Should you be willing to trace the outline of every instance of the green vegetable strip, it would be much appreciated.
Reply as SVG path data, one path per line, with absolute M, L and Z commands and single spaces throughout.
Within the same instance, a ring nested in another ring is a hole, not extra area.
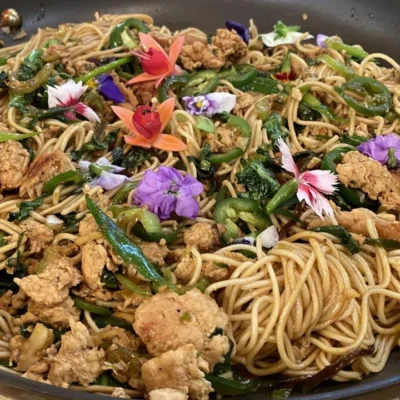
M 94 69 L 88 73 L 79 77 L 75 78 L 75 82 L 80 82 L 85 83 L 90 80 L 96 77 L 105 73 L 113 70 L 132 61 L 134 59 L 131 57 L 124 57 L 105 65 Z
M 363 59 L 365 58 L 370 54 L 368 53 L 362 49 L 354 46 L 348 45 L 338 41 L 331 38 L 327 38 L 324 42 L 327 47 L 338 51 L 344 51 L 349 55 L 358 59 Z
M 91 313 L 103 315 L 104 316 L 108 316 L 112 315 L 112 313 L 109 309 L 104 307 L 98 306 L 83 299 L 78 297 L 74 297 L 73 299 L 75 307 L 79 309 L 87 311 Z
M 73 171 L 71 170 L 57 175 L 45 183 L 43 187 L 43 192 L 47 194 L 49 194 L 53 193 L 57 186 L 61 184 L 69 183 L 73 183 L 79 185 L 83 184 L 85 180 L 83 176 L 77 171 Z
M 327 233 L 335 236 L 340 239 L 342 244 L 346 246 L 350 251 L 353 254 L 360 252 L 360 248 L 353 238 L 353 236 L 344 228 L 340 226 L 335 226 L 325 226 L 319 227 L 312 229 L 314 232 L 318 232 Z
M 151 296 L 151 293 L 138 285 L 120 273 L 115 273 L 115 278 L 121 283 L 124 288 L 144 297 L 148 297 Z
M 353 78 L 357 76 L 357 75 L 352 69 L 348 67 L 344 64 L 336 60 L 332 57 L 326 54 L 325 54 L 318 57 L 317 60 L 325 63 L 331 68 L 339 74 L 343 76 L 348 80 Z
M 141 249 L 130 241 L 121 228 L 96 205 L 90 197 L 86 194 L 86 202 L 89 210 L 92 214 L 100 229 L 115 251 L 121 258 L 125 262 L 135 268 L 144 278 L 148 279 L 157 286 L 167 285 L 168 287 L 174 286 L 162 277 L 158 271 L 145 257 Z
M 309 93 L 308 93 L 303 96 L 303 100 L 307 106 L 316 111 L 330 120 L 334 122 L 341 123 L 348 122 L 348 120 L 347 119 L 338 117 L 331 108 L 323 104 L 315 97 Z
M 13 93 L 27 94 L 35 92 L 38 89 L 45 83 L 47 82 L 50 77 L 54 67 L 50 64 L 46 64 L 37 74 L 37 75 L 30 79 L 22 82 L 17 79 L 17 77 L 12 74 L 10 75 L 8 85 L 10 89 L 11 89 Z
M 265 210 L 267 214 L 271 213 L 277 208 L 290 199 L 296 195 L 298 189 L 298 185 L 297 180 L 293 179 L 283 184 L 273 197 L 268 203 Z
M 2 143 L 6 142 L 10 140 L 14 140 L 17 141 L 22 140 L 35 136 L 39 135 L 42 132 L 32 132 L 24 134 L 10 133 L 4 132 L 0 132 L 0 143 Z

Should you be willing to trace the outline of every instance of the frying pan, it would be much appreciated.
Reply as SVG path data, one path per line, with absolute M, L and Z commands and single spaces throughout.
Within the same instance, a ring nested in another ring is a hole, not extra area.
M 398 37 L 400 28 L 400 0 L 205 0 L 32 0 L 17 0 L 9 1 L 1 0 L 1 8 L 13 7 L 22 15 L 24 22 L 23 30 L 32 35 L 38 28 L 48 26 L 55 27 L 60 23 L 90 21 L 95 11 L 102 13 L 119 13 L 138 12 L 152 15 L 157 25 L 168 25 L 173 30 L 193 25 L 211 33 L 218 27 L 222 27 L 227 19 L 239 21 L 245 23 L 253 17 L 261 32 L 270 32 L 273 24 L 280 19 L 287 24 L 300 24 L 306 30 L 315 34 L 319 32 L 329 35 L 338 34 L 348 43 L 359 43 L 369 52 L 383 52 L 398 60 L 400 59 L 400 46 Z M 313 394 L 293 394 L 289 399 L 298 400 L 333 400 L 347 398 L 363 400 L 375 400 L 379 396 L 385 398 L 384 394 L 378 394 L 377 390 L 400 384 L 400 352 L 394 352 L 382 372 L 368 376 L 362 381 L 349 384 L 340 384 L 330 383 L 320 388 Z M 75 392 L 28 380 L 0 370 L 0 393 L 21 400 L 100 400 L 106 397 L 87 393 Z M 269 400 L 266 395 L 262 392 L 234 398 L 240 400 Z

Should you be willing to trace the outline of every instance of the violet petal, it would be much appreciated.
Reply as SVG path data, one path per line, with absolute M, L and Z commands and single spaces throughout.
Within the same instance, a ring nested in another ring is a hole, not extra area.
M 177 198 L 176 211 L 177 215 L 188 218 L 193 219 L 197 216 L 199 209 L 199 205 L 197 201 L 192 198 L 194 197 L 188 196 L 180 196 Z
M 115 103 L 121 103 L 125 102 L 125 98 L 122 93 L 118 87 L 114 82 L 112 76 L 108 74 L 103 74 L 96 79 L 99 84 L 98 91 L 105 99 L 113 101 Z
M 329 36 L 322 34 L 318 34 L 316 38 L 316 42 L 318 46 L 325 48 L 326 48 L 325 40 L 329 38 Z
M 127 176 L 115 174 L 110 172 L 103 171 L 100 176 L 97 179 L 96 177 L 97 185 L 100 185 L 103 189 L 108 190 L 112 190 L 124 183 L 132 180 L 128 177 Z
M 241 37 L 246 44 L 249 44 L 250 36 L 250 32 L 248 28 L 241 24 L 237 22 L 233 21 L 226 21 L 225 26 L 230 30 L 235 30 L 237 34 Z

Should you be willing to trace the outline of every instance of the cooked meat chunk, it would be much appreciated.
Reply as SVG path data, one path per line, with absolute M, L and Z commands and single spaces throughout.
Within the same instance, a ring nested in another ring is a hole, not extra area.
M 216 282 L 228 279 L 236 268 L 237 267 L 228 263 L 227 267 L 215 264 L 211 261 L 207 261 L 203 263 L 202 272 L 204 277 L 211 282 Z M 250 260 L 243 255 L 239 253 L 231 252 L 227 251 L 223 253 L 223 256 L 230 258 L 234 260 L 244 262 Z
M 77 296 L 84 298 L 91 302 L 95 302 L 97 300 L 105 301 L 109 301 L 112 300 L 113 296 L 113 292 L 103 288 L 99 288 L 92 291 L 86 283 L 82 283 L 78 288 L 73 291 Z
M 187 230 L 184 234 L 184 241 L 186 245 L 197 247 L 200 251 L 210 251 L 219 244 L 219 237 L 217 228 L 213 225 L 206 223 L 196 223 Z
M 45 268 L 44 271 L 36 275 L 30 275 L 21 279 L 17 278 L 14 279 L 15 282 L 32 300 L 45 306 L 52 306 L 62 302 L 69 297 L 69 288 L 78 285 L 83 278 L 77 269 L 73 267 L 72 262 L 66 258 L 60 258 Z
M 22 291 L 20 291 L 14 295 L 12 291 L 10 290 L 3 294 L 0 298 L 0 309 L 8 312 L 12 315 L 17 314 L 19 310 L 25 307 L 28 300 L 26 294 Z
M 248 108 L 254 103 L 254 99 L 253 96 L 248 93 L 242 93 L 236 97 L 236 103 L 234 107 L 233 111 L 236 115 L 239 111 L 244 111 Z
M 208 400 L 212 389 L 211 385 L 205 378 L 204 370 L 206 373 L 208 365 L 202 358 L 198 356 L 198 352 L 192 344 L 187 344 L 174 350 L 168 351 L 155 358 L 151 359 L 142 365 L 142 377 L 146 388 L 148 392 L 158 389 L 168 388 L 175 389 L 185 394 L 189 394 L 190 398 L 196 400 Z
M 71 318 L 75 321 L 79 321 L 81 311 L 75 307 L 72 298 L 68 296 L 67 299 L 60 303 L 52 306 L 44 306 L 43 303 L 38 303 L 32 300 L 28 301 L 28 314 L 32 314 L 39 320 L 52 326 L 56 328 L 67 328 L 69 324 L 69 321 Z
M 49 383 L 43 378 L 46 373 L 46 376 L 49 369 L 49 365 L 47 361 L 43 360 L 42 360 L 32 364 L 29 368 L 22 376 L 29 379 L 39 382 L 45 383 Z
M 98 230 L 98 226 L 96 222 L 91 214 L 87 214 L 84 219 L 82 219 L 79 223 L 79 236 L 85 236 L 97 231 Z
M 119 387 L 118 387 L 116 388 L 115 388 L 111 395 L 111 397 L 122 398 L 130 399 L 132 397 L 128 395 L 123 388 Z
M 131 105 L 133 110 L 137 107 L 139 103 L 137 98 L 134 93 L 131 87 L 127 87 L 124 83 L 120 81 L 120 78 L 118 74 L 114 71 L 111 74 L 112 77 L 114 82 L 121 92 L 125 98 L 125 101 Z
M 154 242 L 141 242 L 139 245 L 145 256 L 150 262 L 156 264 L 161 267 L 165 265 L 165 261 L 164 260 L 170 251 L 166 245 L 159 245 L 158 243 Z
M 103 369 L 105 358 L 105 353 L 103 349 L 89 348 L 89 344 L 91 339 L 88 329 L 81 323 L 70 320 L 71 331 L 62 336 L 61 343 L 61 347 L 58 353 L 54 357 L 50 358 L 50 370 L 48 376 L 49 381 L 54 385 L 66 388 L 73 382 L 77 382 L 86 387 L 95 380 L 101 373 Z
M 360 189 L 368 195 L 371 199 L 378 200 L 385 209 L 400 211 L 400 182 L 397 176 L 390 173 L 386 166 L 381 165 L 379 162 L 356 151 L 346 153 L 343 157 L 342 163 L 337 166 L 337 171 L 340 182 L 348 187 Z
M 158 389 L 154 390 L 149 393 L 149 399 L 152 400 L 187 400 L 188 396 L 177 390 L 168 388 L 163 388 L 165 389 Z
M 29 240 L 30 244 L 30 253 L 38 253 L 44 249 L 54 238 L 54 233 L 50 228 L 43 224 L 35 220 L 30 220 L 23 225 L 26 235 Z
M 214 134 L 208 134 L 206 142 L 209 143 L 211 151 L 217 153 L 222 153 L 226 152 L 230 150 L 234 147 L 241 147 L 239 138 L 239 132 L 235 129 L 230 129 L 223 125 L 217 127 Z
M 148 104 L 150 103 L 152 98 L 156 95 L 157 91 L 154 82 L 150 81 L 152 82 L 146 82 L 136 83 L 132 85 L 132 89 L 134 94 L 141 105 Z
M 132 351 L 136 351 L 140 345 L 140 339 L 136 336 L 122 328 L 107 325 L 101 332 L 92 334 L 92 338 L 95 345 L 99 345 L 103 342 L 110 342 L 118 346 Z
M 174 271 L 174 273 L 176 277 L 180 283 L 187 284 L 190 280 L 192 277 L 195 270 L 196 264 L 196 263 L 195 259 L 191 256 L 190 252 L 186 252 L 182 257 L 178 263 Z
M 151 355 L 157 356 L 169 350 L 173 350 L 186 344 L 193 344 L 198 351 L 203 351 L 210 343 L 210 335 L 218 328 L 225 330 L 228 324 L 228 317 L 218 306 L 212 298 L 195 289 L 181 296 L 175 293 L 160 293 L 145 301 L 138 307 L 135 316 L 134 329 L 138 335 L 146 345 L 148 350 Z M 229 350 L 229 346 L 222 346 L 216 350 L 221 356 Z
M 75 167 L 67 156 L 61 151 L 57 150 L 52 152 L 47 153 L 40 156 L 30 165 L 28 170 L 22 181 L 20 188 L 20 197 L 26 197 L 33 198 L 41 196 L 43 184 L 58 174 L 71 170 L 75 170 Z
M 11 305 L 13 293 L 11 290 L 9 290 L 1 295 L 0 298 L 0 310 L 3 310 L 9 312 Z
M 92 241 L 82 246 L 82 271 L 83 277 L 86 283 L 90 289 L 94 290 L 98 289 L 102 289 L 103 285 L 101 281 L 101 277 L 108 258 L 107 256 L 107 252 L 103 246 L 96 244 Z
M 338 212 L 336 216 L 339 225 L 343 226 L 347 230 L 352 233 L 358 235 L 362 235 L 364 238 L 369 236 L 367 226 L 367 222 L 369 219 L 373 219 L 378 235 L 381 239 L 390 239 L 400 241 L 400 222 L 395 220 L 390 220 L 383 218 L 383 216 L 379 214 L 378 215 L 368 209 L 358 208 L 353 210 L 350 212 Z M 308 226 L 309 230 L 318 226 L 323 226 L 329 223 L 319 219 L 315 219 Z
M 181 58 L 182 64 L 185 69 L 191 71 L 203 67 L 209 69 L 218 69 L 224 66 L 226 60 L 218 54 L 215 47 L 207 44 L 200 41 L 196 41 L 193 43 L 184 45 L 181 52 Z
M 226 59 L 235 60 L 240 58 L 247 54 L 248 49 L 246 44 L 240 36 L 236 32 L 225 29 L 217 29 L 217 34 L 212 37 L 212 45 L 216 47 L 218 52 L 219 56 Z
M 0 143 L 0 157 L 1 161 L 0 166 L 0 190 L 15 189 L 20 186 L 28 169 L 29 161 L 29 152 L 17 141 L 10 140 L 4 143 Z

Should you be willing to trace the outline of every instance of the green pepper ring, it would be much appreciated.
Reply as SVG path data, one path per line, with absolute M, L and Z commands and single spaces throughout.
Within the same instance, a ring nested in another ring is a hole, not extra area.
M 205 70 L 197 73 L 191 76 L 189 76 L 188 81 L 185 87 L 179 91 L 179 97 L 190 96 L 195 96 L 214 92 L 218 85 L 219 81 L 218 75 L 215 71 L 211 70 Z
M 229 81 L 234 87 L 239 88 L 251 83 L 257 76 L 257 71 L 255 67 L 251 65 L 247 64 L 242 64 L 227 70 L 229 69 L 222 70 L 219 74 L 219 78 Z

